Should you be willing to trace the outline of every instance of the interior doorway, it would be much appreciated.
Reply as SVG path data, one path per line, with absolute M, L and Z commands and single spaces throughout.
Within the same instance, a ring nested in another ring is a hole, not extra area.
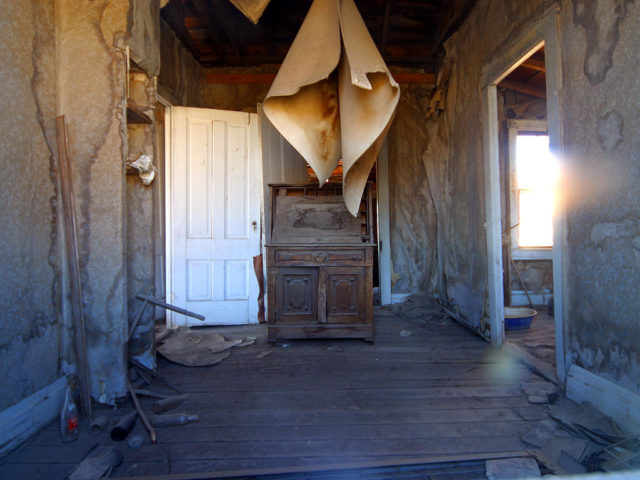
M 557 172 L 557 161 L 550 152 L 547 122 L 547 103 L 545 49 L 543 44 L 497 84 L 501 194 L 503 284 L 505 313 L 505 340 L 517 346 L 555 369 L 555 330 L 553 306 L 553 210 Z M 530 324 L 509 317 L 525 316 L 530 314 L 537 311 Z
M 563 289 L 564 213 L 561 195 L 554 197 L 551 241 L 541 240 L 552 245 L 534 244 L 540 240 L 520 239 L 522 231 L 519 220 L 514 224 L 511 213 L 528 216 L 526 204 L 536 206 L 535 195 L 526 188 L 520 188 L 516 178 L 512 181 L 507 162 L 509 131 L 503 103 L 499 102 L 504 91 L 521 90 L 515 94 L 536 98 L 532 93 L 544 94 L 545 105 L 541 109 L 546 121 L 549 151 L 556 159 L 561 160 L 560 85 L 560 64 L 555 10 L 550 10 L 541 20 L 513 41 L 509 47 L 484 69 L 481 81 L 482 97 L 486 225 L 489 307 L 492 345 L 498 346 L 505 342 L 505 305 L 514 302 L 514 286 L 520 285 L 527 296 L 529 286 L 525 279 L 511 283 L 511 277 L 520 274 L 516 260 L 530 262 L 540 260 L 551 261 L 551 276 L 544 281 L 550 283 L 554 302 L 553 328 L 555 351 L 555 369 L 558 379 L 564 380 Z M 535 127 L 511 123 L 516 145 L 520 126 L 522 136 L 541 137 L 544 132 L 539 124 Z M 522 258 L 517 256 L 535 250 L 545 252 L 546 259 Z M 521 196 L 522 210 L 517 203 L 509 211 L 509 203 L 514 196 Z M 534 234 L 540 227 L 532 227 Z M 511 164 L 518 164 L 515 157 Z M 528 110 L 521 106 L 518 111 Z M 517 224 L 517 233 L 512 232 Z

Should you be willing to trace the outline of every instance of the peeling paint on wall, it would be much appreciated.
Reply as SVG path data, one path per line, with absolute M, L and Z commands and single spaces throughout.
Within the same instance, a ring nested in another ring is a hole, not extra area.
M 586 50 L 584 60 L 584 73 L 593 85 L 603 82 L 607 73 L 612 66 L 614 50 L 619 40 L 619 23 L 625 17 L 629 6 L 634 0 L 573 0 L 574 6 L 574 24 L 583 26 L 586 33 Z
M 624 137 L 623 134 L 623 116 L 619 111 L 612 110 L 600 117 L 597 124 L 597 135 L 598 141 L 602 149 L 606 152 L 612 151 L 622 143 Z
M 55 124 L 55 80 L 54 0 L 20 0 L 3 5 L 3 13 L 0 17 L 0 41 L 4 47 L 0 51 L 0 129 L 0 163 L 2 170 L 0 181 L 0 218 L 3 227 L 0 232 L 0 313 L 2 332 L 0 339 L 0 369 L 3 373 L 0 383 L 0 411 L 56 380 L 61 375 L 58 361 L 60 352 L 59 331 L 59 317 L 61 305 L 61 274 L 59 252 L 59 229 L 57 203 Z
M 125 90 L 127 20 L 129 12 L 129 2 L 61 0 L 56 3 L 57 33 L 58 113 L 66 116 L 69 139 L 69 154 L 72 162 L 78 221 L 80 265 L 84 294 L 84 309 L 92 396 L 98 401 L 111 404 L 126 392 L 124 383 L 127 324 L 125 242 L 125 194 L 124 165 L 127 149 L 127 137 L 125 117 Z
M 612 1 L 563 1 L 563 10 L 570 11 L 575 8 L 573 19 L 566 15 L 561 25 L 563 53 L 563 115 L 567 204 L 567 279 L 565 291 L 565 335 L 567 365 L 576 364 L 636 392 L 640 392 L 640 299 L 637 287 L 640 283 L 640 216 L 637 209 L 640 195 L 640 119 L 637 100 L 640 96 L 640 85 L 637 79 L 637 63 L 640 40 L 638 25 L 640 18 L 640 2 L 620 0 Z M 583 65 L 583 55 L 586 50 L 587 56 Z M 584 26 L 586 35 L 579 34 Z

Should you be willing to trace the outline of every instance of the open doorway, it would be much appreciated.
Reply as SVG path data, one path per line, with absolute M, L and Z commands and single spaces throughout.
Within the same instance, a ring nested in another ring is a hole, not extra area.
M 512 343 L 555 369 L 555 329 L 553 311 L 553 210 L 557 172 L 557 161 L 550 152 L 547 122 L 547 104 L 545 50 L 544 44 L 531 54 L 497 85 L 502 217 L 503 234 L 502 241 L 503 282 L 505 317 L 527 316 L 533 309 L 537 313 L 531 322 L 507 319 L 505 325 L 506 342 Z
M 520 244 L 519 237 L 513 242 L 512 220 L 507 205 L 512 197 L 518 194 L 517 182 L 507 182 L 509 175 L 504 176 L 508 170 L 505 158 L 508 148 L 509 131 L 503 103 L 499 104 L 499 92 L 518 89 L 517 94 L 538 98 L 534 93 L 544 94 L 545 105 L 541 110 L 545 118 L 529 120 L 546 120 L 546 127 L 512 123 L 512 139 L 515 133 L 516 143 L 520 126 L 523 136 L 540 137 L 545 127 L 548 137 L 549 151 L 560 160 L 562 156 L 560 110 L 560 63 L 557 32 L 557 12 L 550 10 L 542 19 L 524 31 L 501 53 L 495 55 L 495 60 L 484 67 L 481 80 L 483 121 L 484 167 L 488 284 L 488 313 L 491 329 L 491 341 L 494 346 L 502 345 L 505 340 L 505 306 L 513 301 L 514 286 L 509 277 L 505 285 L 505 276 L 520 273 L 517 268 L 513 268 L 511 259 L 515 260 L 513 249 L 536 250 Z M 562 382 L 565 376 L 563 322 L 563 293 L 564 209 L 561 196 L 555 196 L 552 219 L 551 278 L 544 281 L 551 285 L 554 302 L 554 321 L 555 369 L 550 369 Z M 526 191 L 522 198 L 530 196 L 522 203 L 537 204 Z M 549 245 L 537 245 L 540 249 L 549 251 Z M 520 105 L 516 111 L 529 110 Z M 527 283 L 523 278 L 516 287 Z M 506 253 L 505 243 L 509 245 Z

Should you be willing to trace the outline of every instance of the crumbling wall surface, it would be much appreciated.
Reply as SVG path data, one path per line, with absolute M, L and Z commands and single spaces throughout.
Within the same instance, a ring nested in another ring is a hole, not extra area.
M 150 76 L 157 76 L 160 71 L 160 5 L 159 0 L 131 0 L 131 5 L 128 22 L 129 26 L 129 37 L 128 42 L 130 50 L 130 58 Z
M 154 190 L 162 179 L 156 175 L 152 183 L 146 186 L 137 172 L 131 168 L 126 177 L 127 243 L 127 286 L 129 321 L 133 321 L 141 307 L 142 302 L 136 298 L 136 294 L 142 294 L 156 296 L 154 289 L 155 278 L 154 255 Z M 153 367 L 155 362 L 153 347 L 154 333 L 154 322 L 153 307 L 147 307 L 144 312 L 128 344 L 129 354 L 149 367 Z M 155 147 L 155 124 L 131 124 L 127 126 L 128 138 L 128 161 L 134 162 L 142 155 L 148 155 L 157 166 Z M 152 79 L 142 73 L 134 73 L 130 75 L 129 90 L 129 98 L 139 106 L 155 108 L 155 88 Z
M 574 363 L 597 374 L 607 377 L 636 392 L 640 391 L 640 298 L 637 291 L 640 284 L 640 113 L 640 85 L 637 66 L 640 47 L 640 1 L 566 0 L 562 4 L 562 48 L 563 76 L 562 115 L 565 153 L 567 256 L 565 260 L 565 341 L 568 366 Z
M 483 67 L 498 58 L 509 48 L 512 39 L 536 21 L 553 2 L 548 0 L 517 2 L 506 0 L 479 0 L 462 26 L 445 44 L 446 52 L 434 98 L 439 101 L 431 102 L 424 124 L 427 138 L 427 148 L 409 154 L 422 160 L 427 176 L 431 200 L 437 218 L 436 244 L 425 245 L 428 250 L 436 249 L 438 278 L 436 291 L 472 324 L 488 335 L 488 319 L 484 312 L 487 301 L 487 265 L 484 198 L 484 184 L 480 81 Z M 401 165 L 406 159 L 398 158 L 390 160 Z M 414 201 L 419 202 L 420 198 L 417 194 Z
M 397 112 L 388 137 L 389 151 L 389 181 L 391 249 L 393 271 L 392 278 L 392 291 L 399 293 L 415 293 L 421 291 L 433 291 L 438 276 L 436 241 L 437 228 L 436 217 L 427 175 L 422 162 L 422 156 L 427 150 L 428 140 L 424 125 L 429 94 L 432 88 L 422 85 L 403 85 Z
M 2 173 L 0 177 L 0 279 L 0 315 L 2 330 L 0 337 L 0 411 L 51 383 L 59 376 L 59 318 L 61 278 L 59 247 L 60 224 L 58 218 L 56 170 L 57 157 L 55 135 L 55 26 L 53 0 L 17 0 L 3 4 L 0 20 L 0 86 L 0 162 Z
M 173 105 L 178 106 L 198 107 L 202 106 L 200 99 L 200 92 L 202 77 L 202 68 L 193 56 L 184 46 L 165 22 L 160 21 L 160 49 L 161 59 L 158 92 Z
M 72 163 L 78 232 L 81 280 L 83 286 L 87 344 L 92 396 L 98 401 L 110 404 L 125 393 L 127 317 L 125 243 L 126 238 L 124 161 L 127 151 L 127 137 L 125 115 L 126 91 L 126 45 L 129 2 L 125 0 L 114 2 L 99 0 L 90 2 L 75 0 L 58 0 L 56 6 L 58 113 L 66 116 L 69 141 L 69 155 Z

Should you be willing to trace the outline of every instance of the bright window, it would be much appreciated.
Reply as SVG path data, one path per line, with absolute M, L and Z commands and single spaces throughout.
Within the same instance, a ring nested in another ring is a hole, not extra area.
M 511 213 L 512 248 L 514 252 L 514 258 L 544 258 L 549 255 L 553 242 L 553 217 L 554 187 L 556 179 L 556 163 L 549 151 L 549 140 L 546 130 L 546 122 L 521 120 L 509 122 L 510 153 Z

